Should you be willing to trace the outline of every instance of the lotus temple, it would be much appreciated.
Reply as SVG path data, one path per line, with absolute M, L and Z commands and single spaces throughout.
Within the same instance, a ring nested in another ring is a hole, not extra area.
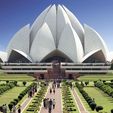
M 15 34 L 10 41 L 7 47 L 6 52 L 0 52 L 0 60 L 3 71 L 7 73 L 32 73 L 39 78 L 73 78 L 79 75 L 77 74 L 79 73 L 105 73 L 109 70 L 110 66 L 110 64 L 113 60 L 113 52 L 109 52 L 107 46 L 101 36 L 92 28 L 88 25 L 84 24 L 85 25 L 82 25 L 73 13 L 63 5 L 52 5 L 48 7 L 37 17 L 37 18 L 32 25 L 28 24 L 26 25 L 18 31 Z

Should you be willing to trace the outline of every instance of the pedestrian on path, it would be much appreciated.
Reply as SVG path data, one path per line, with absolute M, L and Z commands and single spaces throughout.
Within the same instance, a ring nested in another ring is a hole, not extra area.
M 21 113 L 21 106 L 19 104 L 18 109 L 18 113 Z
M 48 99 L 44 98 L 43 103 L 44 108 L 46 108 L 46 100 Z
M 50 99 L 49 103 L 49 107 L 48 112 L 51 113 L 52 109 L 52 105 L 53 105 L 52 99 Z
M 53 92 L 55 95 L 55 89 L 54 87 Z
M 5 103 L 2 107 L 3 111 L 3 113 L 7 113 L 7 105 Z
M 46 101 L 46 109 L 49 108 L 49 98 L 47 98 Z
M 50 87 L 50 95 L 52 93 L 52 89 Z
M 53 109 L 55 109 L 55 103 L 56 105 L 55 99 L 53 99 Z

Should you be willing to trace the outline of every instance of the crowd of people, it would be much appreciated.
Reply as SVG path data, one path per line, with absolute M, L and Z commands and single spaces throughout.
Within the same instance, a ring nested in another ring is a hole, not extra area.
M 51 113 L 53 109 L 55 109 L 56 102 L 54 98 L 44 98 L 43 103 L 44 108 L 47 109 L 48 109 L 48 113 Z M 53 81 L 51 86 L 49 90 L 50 95 L 51 94 L 55 94 L 56 90 L 56 88 L 60 88 L 60 81 Z
M 0 111 L 3 113 L 7 113 L 7 105 L 5 104 L 1 106 L 0 107 Z
M 53 99 L 45 98 L 43 101 L 43 105 L 45 109 L 48 109 L 48 113 L 51 113 L 52 109 L 55 109 L 55 103 L 56 105 L 55 99 Z

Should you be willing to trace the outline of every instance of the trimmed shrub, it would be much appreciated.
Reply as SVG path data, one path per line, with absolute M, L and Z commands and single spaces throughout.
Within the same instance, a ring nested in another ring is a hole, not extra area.
M 24 87 L 27 83 L 26 81 L 23 81 L 23 82 Z
M 101 110 L 103 110 L 103 107 L 101 106 L 97 106 L 96 109 L 97 113 L 98 112 Z
M 11 111 L 13 107 L 13 103 L 9 103 L 11 104 L 8 104 L 9 110 Z
M 7 79 L 6 83 L 8 84 L 9 82 Z
M 113 113 L 113 109 L 111 109 L 111 113 Z
M 16 81 L 14 81 L 14 82 L 14 83 L 16 87 L 18 82 Z
M 96 106 L 95 102 L 91 102 L 93 103 L 90 103 L 90 106 L 93 111 L 95 110 Z

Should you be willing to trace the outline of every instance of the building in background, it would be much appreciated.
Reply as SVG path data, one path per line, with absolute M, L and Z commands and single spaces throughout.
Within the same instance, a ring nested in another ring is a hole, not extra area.
M 94 73 L 99 72 L 94 70 L 100 70 L 99 71 L 104 72 L 103 70 L 109 69 L 108 63 L 110 63 L 113 59 L 113 52 L 109 52 L 107 47 L 104 41 L 100 35 L 93 29 L 87 25 L 86 24 L 82 25 L 78 20 L 75 15 L 64 6 L 58 5 L 59 6 L 53 5 L 48 7 L 40 14 L 32 25 L 29 24 L 20 29 L 12 38 L 7 48 L 6 52 L 0 52 L 0 62 L 3 62 L 3 67 L 4 71 L 7 67 L 7 72 L 12 70 L 17 73 L 21 69 L 22 72 L 26 72 L 30 69 L 31 72 L 38 73 L 35 75 L 41 75 L 43 79 L 46 72 L 47 77 L 48 73 L 53 76 L 53 72 L 54 74 L 56 79 L 58 75 L 62 77 L 66 75 L 67 72 L 71 79 L 71 76 L 76 73 L 81 72 L 86 72 L 90 73 L 94 71 Z M 16 68 L 15 65 L 21 64 L 25 66 L 22 68 L 21 66 Z M 8 67 L 6 66 L 11 66 L 11 65 L 15 67 Z M 29 65 L 31 67 L 28 67 L 28 63 Z M 37 67 L 32 67 L 32 66 L 36 66 Z

